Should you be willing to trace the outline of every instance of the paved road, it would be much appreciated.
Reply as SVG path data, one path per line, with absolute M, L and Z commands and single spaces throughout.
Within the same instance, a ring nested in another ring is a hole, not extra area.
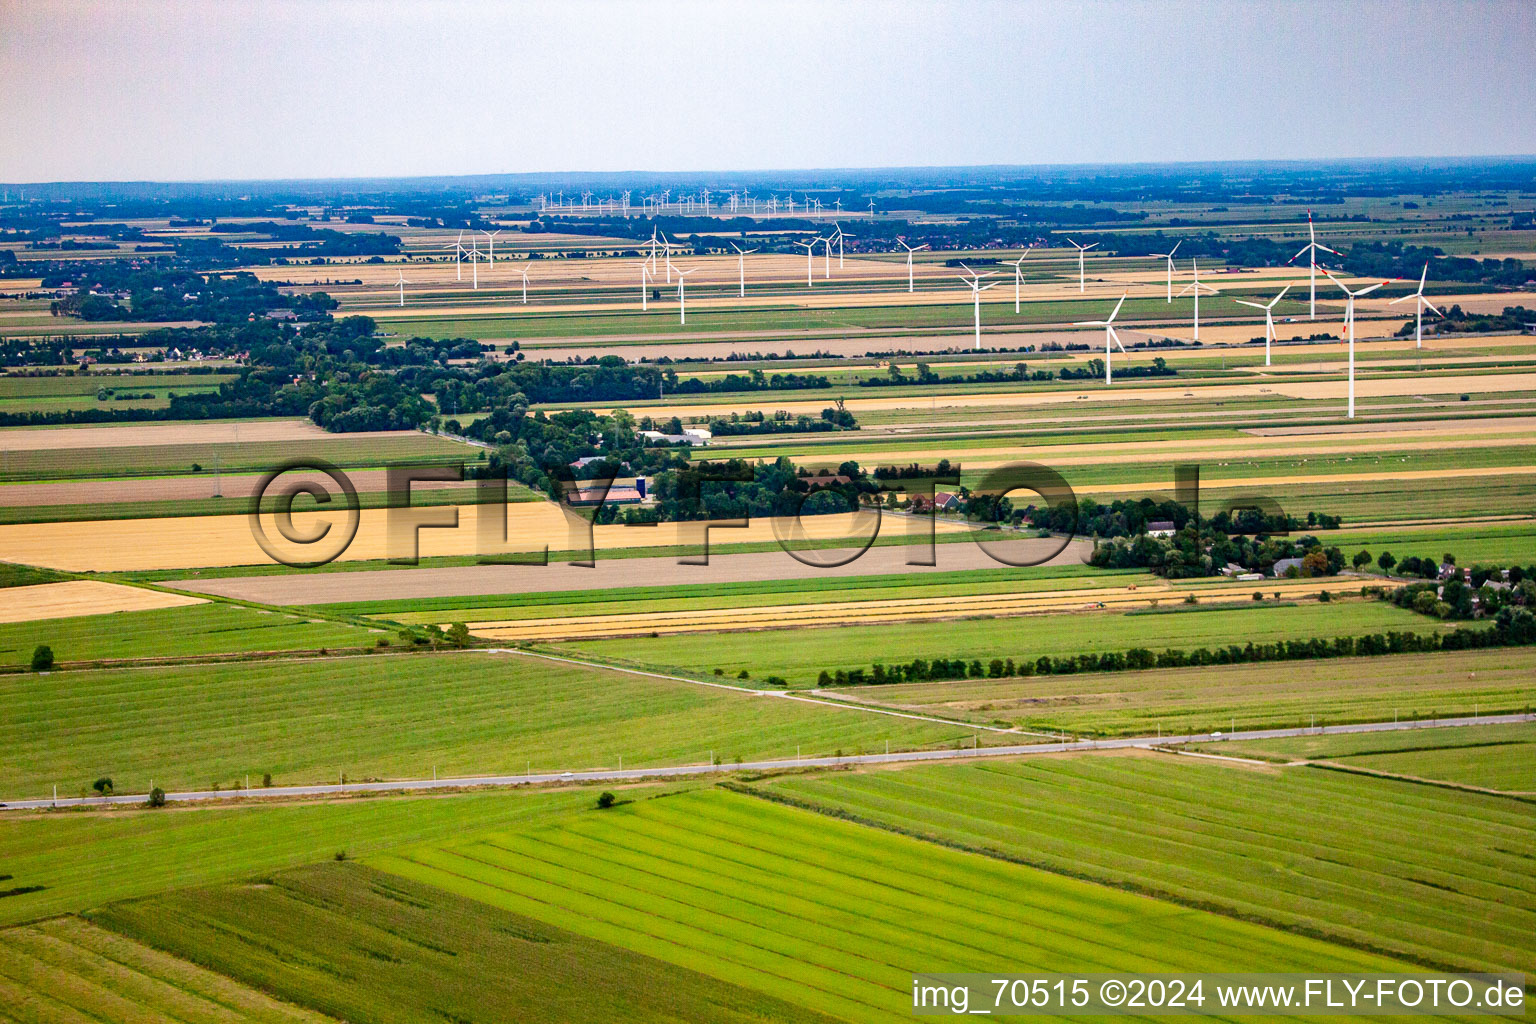
M 1464 726 L 1508 724 L 1536 721 L 1536 713 L 1439 719 L 1428 722 L 1385 722 L 1305 728 L 1297 728 L 1060 742 L 952 750 L 925 750 L 848 756 L 773 760 L 724 765 L 703 764 L 621 770 L 412 780 L 365 783 L 278 787 L 249 791 L 253 797 L 322 797 L 346 794 L 588 782 L 618 782 L 687 777 L 734 771 L 769 771 L 811 767 L 827 767 L 1008 757 L 1066 752 L 1141 749 L 1218 739 L 1242 741 Z M 144 795 L 118 795 L 104 798 L 70 798 L 14 801 L 0 806 L 18 810 L 143 803 Z M 177 802 L 225 799 L 247 795 L 241 791 L 167 793 L 166 800 Z

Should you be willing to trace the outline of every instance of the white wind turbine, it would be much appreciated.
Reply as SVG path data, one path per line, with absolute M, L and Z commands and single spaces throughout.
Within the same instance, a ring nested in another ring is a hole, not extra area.
M 680 322 L 680 324 L 685 324 L 686 320 L 685 311 L 685 278 L 688 273 L 691 273 L 701 268 L 695 267 L 687 270 L 677 269 Z
M 521 269 L 522 283 L 522 304 L 527 304 L 528 300 L 527 292 L 528 284 L 528 275 L 532 265 L 526 262 Z
M 1283 297 L 1292 285 L 1288 284 L 1267 304 L 1243 300 L 1234 300 L 1239 304 L 1264 310 L 1266 323 L 1265 346 L 1265 367 L 1271 366 L 1271 344 L 1275 339 L 1274 322 L 1272 312 L 1274 307 Z
M 462 245 L 462 240 L 463 232 L 460 231 L 458 238 L 452 247 L 444 247 L 444 251 L 448 251 L 451 248 L 454 253 L 456 266 L 456 280 L 462 281 L 462 256 L 469 252 Z
M 1177 294 L 1181 297 L 1186 294 L 1193 292 L 1194 299 L 1193 320 L 1193 340 L 1198 341 L 1199 315 L 1199 298 L 1202 290 L 1217 295 L 1217 290 L 1200 282 L 1198 278 L 1198 268 L 1197 259 L 1192 259 L 1193 281 Z
M 1005 264 L 1014 267 L 1015 299 L 1015 313 L 1020 314 L 1021 307 L 1022 264 L 1029 254 L 1029 250 L 1025 249 L 1018 260 Z
M 1100 243 L 1091 243 L 1085 246 L 1080 245 L 1068 237 L 1066 240 L 1078 250 L 1079 256 L 1080 286 L 1080 293 L 1085 292 L 1085 252 L 1095 247 Z
M 1294 256 L 1288 261 L 1288 265 L 1304 255 L 1308 255 L 1310 264 L 1309 279 L 1309 320 L 1316 320 L 1316 274 L 1319 267 L 1317 263 L 1317 255 L 1319 251 L 1341 256 L 1337 251 L 1316 242 L 1312 216 L 1309 209 L 1308 218 L 1309 242 Z
M 992 276 L 992 272 L 979 276 L 967 266 L 962 264 L 963 269 L 971 275 L 969 279 L 960 277 L 973 291 L 974 313 L 975 348 L 980 351 L 981 345 L 981 331 L 979 298 L 981 292 L 997 286 L 996 282 L 982 287 L 979 282 L 985 277 Z
M 399 293 L 399 304 L 402 308 L 404 304 L 404 284 L 409 283 L 413 283 L 403 278 L 403 271 L 397 268 Z
M 1171 304 L 1173 294 L 1171 288 L 1172 278 L 1174 271 L 1174 262 L 1173 258 L 1178 248 L 1182 243 L 1182 239 L 1175 242 L 1175 245 L 1166 253 L 1153 255 L 1159 258 L 1165 258 L 1167 262 L 1167 302 Z
M 472 247 L 468 252 L 472 266 L 472 290 L 478 290 L 478 261 L 484 258 L 484 254 L 479 251 L 477 247 Z
M 488 241 L 488 262 L 494 266 L 494 237 L 500 234 L 503 229 L 498 229 L 493 232 L 480 231 L 486 236 Z
M 830 279 L 830 259 L 833 237 L 830 235 L 822 240 L 825 246 L 824 265 L 824 279 Z
M 640 266 L 642 276 L 641 281 L 642 312 L 648 311 L 648 283 L 649 275 L 646 264 L 643 260 Z
M 1111 355 L 1111 344 L 1119 347 L 1123 354 L 1127 354 L 1113 326 L 1113 321 L 1122 307 L 1128 293 L 1124 293 L 1113 311 L 1107 319 L 1100 321 L 1075 322 L 1075 326 L 1102 326 L 1105 330 L 1105 384 L 1112 384 Z
M 661 243 L 663 247 L 667 274 L 667 283 L 671 284 L 673 272 L 673 267 L 670 260 L 670 250 L 675 246 L 666 239 L 664 232 L 661 235 Z
M 844 269 L 844 239 L 851 236 L 847 236 L 836 222 L 834 222 L 835 236 L 838 245 L 839 255 L 839 270 Z
M 732 247 L 738 252 L 739 276 L 739 297 L 744 298 L 745 293 L 744 288 L 744 258 L 745 254 L 759 251 L 755 249 L 749 250 L 743 250 L 733 242 L 731 242 Z
M 1352 291 L 1330 272 L 1323 268 L 1325 275 L 1343 290 L 1347 297 L 1345 323 L 1348 339 L 1348 384 L 1347 417 L 1353 420 L 1355 413 L 1355 299 L 1381 287 L 1390 281 L 1385 281 L 1354 291 Z
M 930 248 L 927 243 L 914 247 L 910 246 L 902 239 L 898 239 L 899 243 L 907 250 L 907 265 L 909 280 L 909 293 L 914 292 L 913 263 L 913 253 L 919 251 Z
M 807 284 L 808 288 L 813 286 L 813 255 L 815 246 L 821 242 L 821 238 L 817 237 L 808 242 L 802 242 L 798 241 L 794 244 L 800 245 L 807 248 Z
M 1444 315 L 1422 294 L 1427 278 L 1428 261 L 1426 261 L 1421 276 L 1421 280 L 1416 292 L 1391 301 L 1388 305 L 1392 305 L 1411 300 L 1415 300 L 1416 312 L 1416 349 L 1422 348 L 1422 313 L 1426 307 L 1440 316 Z

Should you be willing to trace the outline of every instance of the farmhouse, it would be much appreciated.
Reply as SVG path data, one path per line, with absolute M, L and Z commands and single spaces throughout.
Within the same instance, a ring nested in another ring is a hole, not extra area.
M 1171 537 L 1176 532 L 1172 521 L 1161 520 L 1148 522 L 1147 534 L 1152 537 L 1161 538 Z

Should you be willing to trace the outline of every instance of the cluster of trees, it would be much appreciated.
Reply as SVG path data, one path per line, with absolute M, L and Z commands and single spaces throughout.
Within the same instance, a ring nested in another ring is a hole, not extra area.
M 201 274 L 186 270 L 130 265 L 115 261 L 52 268 L 42 279 L 43 288 L 54 289 L 69 286 L 78 290 L 73 294 L 52 302 L 49 309 L 54 316 L 72 316 L 92 322 L 129 321 L 155 322 L 193 320 L 226 323 L 264 315 L 268 310 L 291 309 L 300 319 L 320 319 L 336 308 L 337 302 L 323 292 L 293 295 L 282 294 L 274 283 L 262 282 L 251 273 Z
M 1190 525 L 1168 537 L 1154 537 L 1144 534 L 1129 538 L 1119 538 L 1096 544 L 1089 563 L 1102 568 L 1143 568 L 1171 579 L 1219 575 L 1228 564 L 1238 565 L 1250 572 L 1273 572 L 1278 561 L 1300 558 L 1300 565 L 1290 565 L 1281 576 L 1305 578 L 1335 575 L 1345 567 L 1345 557 L 1339 547 L 1322 545 L 1315 537 L 1304 536 L 1294 540 L 1284 537 L 1229 535 L 1216 531 L 1207 524 L 1204 528 Z
M 1122 366 L 1114 371 L 1115 376 L 1125 378 L 1167 377 L 1177 375 L 1177 369 L 1167 366 L 1165 358 L 1156 357 L 1151 365 Z M 1090 360 L 1080 368 L 1064 367 L 1060 370 L 1060 375 L 1063 380 L 1078 379 L 1101 379 L 1106 371 L 1103 359 L 1095 358 Z
M 1536 268 L 1529 268 L 1519 259 L 1475 258 L 1446 256 L 1440 248 L 1411 246 L 1398 241 L 1382 242 L 1355 242 L 1344 256 L 1343 265 L 1348 274 L 1366 277 L 1398 278 L 1416 280 L 1423 271 L 1425 262 L 1429 264 L 1429 280 L 1503 287 L 1521 287 L 1536 274 Z
M 744 414 L 732 413 L 729 419 L 717 417 L 708 422 L 708 428 L 714 436 L 823 432 L 858 429 L 857 420 L 840 404 L 823 409 L 818 419 L 805 414 L 792 417 L 787 411 L 778 410 L 769 417 L 760 411 L 750 411 Z
M 920 361 L 916 366 L 916 377 L 903 374 L 899 366 L 893 363 L 889 367 L 886 375 L 859 379 L 857 383 L 865 387 L 920 385 L 1046 381 L 1054 379 L 1054 374 L 1048 370 L 1030 371 L 1024 362 L 1017 363 L 1011 370 L 979 370 L 970 374 L 941 376 L 933 372 L 930 365 Z
M 57 338 L 32 340 L 7 338 L 0 340 L 0 366 L 9 367 L 41 366 L 52 367 L 72 364 L 73 360 L 73 344 L 69 339 Z
M 889 684 L 911 682 L 1123 671 L 1331 658 L 1377 656 L 1404 653 L 1463 650 L 1536 644 L 1536 617 L 1527 609 L 1501 609 L 1492 628 L 1454 630 L 1437 634 L 1395 631 L 1354 636 L 1301 639 L 1210 648 L 1152 650 L 1145 648 L 1066 655 L 992 659 L 984 665 L 980 659 L 915 659 L 908 663 L 888 666 L 877 662 L 869 668 L 823 670 L 817 678 L 820 687 Z
M 1480 568 L 1465 580 L 1460 572 L 1450 576 L 1441 585 L 1433 582 L 1416 583 L 1394 590 L 1389 597 L 1398 606 L 1438 618 L 1464 620 L 1498 615 L 1507 609 L 1521 609 L 1536 606 L 1536 580 L 1517 566 L 1509 570 L 1507 585 L 1500 570 Z
M 1536 311 L 1522 306 L 1506 306 L 1501 313 L 1467 313 L 1457 303 L 1445 310 L 1445 316 L 1425 326 L 1437 333 L 1467 333 L 1522 332 L 1527 324 L 1536 323 Z M 1395 332 L 1398 337 L 1412 336 L 1416 330 L 1416 320 L 1411 317 Z

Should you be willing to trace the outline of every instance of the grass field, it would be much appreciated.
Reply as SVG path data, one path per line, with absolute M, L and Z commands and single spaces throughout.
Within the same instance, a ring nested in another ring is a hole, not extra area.
M 1357 721 L 1415 720 L 1492 711 L 1524 711 L 1536 705 L 1536 651 L 1526 648 L 1169 669 L 996 680 L 979 679 L 848 688 L 844 696 L 886 707 L 966 720 L 1089 734 L 1189 734 L 1231 729 L 1305 726 Z
M 329 1019 L 173 955 L 74 918 L 61 918 L 0 931 L 0 1015 L 7 1021 L 71 1022 L 118 1021 L 250 1022 L 254 1024 L 322 1024 Z
M 938 657 L 988 660 L 994 657 L 1035 660 L 1038 656 L 1124 650 L 1135 647 L 1191 649 L 1195 647 L 1396 630 L 1441 628 L 1435 621 L 1384 603 L 1351 601 L 1286 607 L 1246 606 L 1152 615 L 1097 614 L 984 619 L 807 630 L 651 637 L 574 642 L 559 647 L 607 660 L 698 673 L 720 667 L 733 676 L 743 668 L 758 676 L 776 673 L 798 687 L 814 684 L 820 671 L 868 667 L 874 662 L 896 663 Z
M 628 947 L 850 1021 L 887 1021 L 910 1012 L 912 972 L 983 971 L 1005 962 L 1013 970 L 1326 970 L 1385 968 L 1382 958 L 1030 868 L 970 854 L 716 789 L 639 802 L 566 820 L 553 828 L 493 833 L 479 840 L 373 857 L 372 864 L 602 941 Z
M 703 1021 L 736 1024 L 830 1021 L 789 1003 L 427 885 L 354 864 L 331 863 L 284 873 L 253 883 L 181 891 L 162 898 L 111 905 L 89 915 L 94 922 L 212 968 L 244 984 L 340 1020 L 408 1024 L 429 1020 L 497 1024 L 508 1021 L 675 1022 Z
M 519 657 L 476 652 L 105 670 L 10 677 L 6 682 L 6 713 L 0 724 L 0 794 L 15 798 L 46 795 L 54 782 L 70 795 L 106 774 L 121 792 L 148 792 L 150 780 L 167 789 L 219 787 L 232 789 L 270 772 L 278 785 L 386 778 L 510 774 L 613 768 L 650 766 L 731 761 L 857 752 L 969 743 L 975 730 L 684 683 L 676 683 Z
M 379 636 L 365 628 L 283 612 L 261 610 L 220 602 L 166 609 L 0 624 L 0 664 L 27 665 L 35 645 L 47 643 L 60 663 L 109 659 L 172 657 L 196 655 L 372 646 Z
M 1313 769 L 1252 769 L 1165 755 L 1128 756 L 1069 756 L 963 766 L 935 766 L 775 780 L 765 789 L 892 828 L 1139 892 L 1163 895 L 1181 902 L 1447 968 L 1531 972 L 1536 966 L 1536 862 L 1529 856 L 1536 839 L 1536 804 Z
M 0 926 L 82 911 L 113 901 L 155 894 L 170 888 L 211 885 L 332 859 L 338 851 L 357 858 L 401 845 L 445 841 L 481 830 L 546 821 L 593 803 L 590 791 L 571 789 L 535 792 L 475 792 L 446 796 L 370 796 L 323 802 L 265 802 L 234 805 L 175 806 L 154 814 L 123 808 L 88 812 L 36 813 L 6 812 L 0 819 L 0 863 L 11 877 L 0 888 L 28 890 L 0 898 Z

